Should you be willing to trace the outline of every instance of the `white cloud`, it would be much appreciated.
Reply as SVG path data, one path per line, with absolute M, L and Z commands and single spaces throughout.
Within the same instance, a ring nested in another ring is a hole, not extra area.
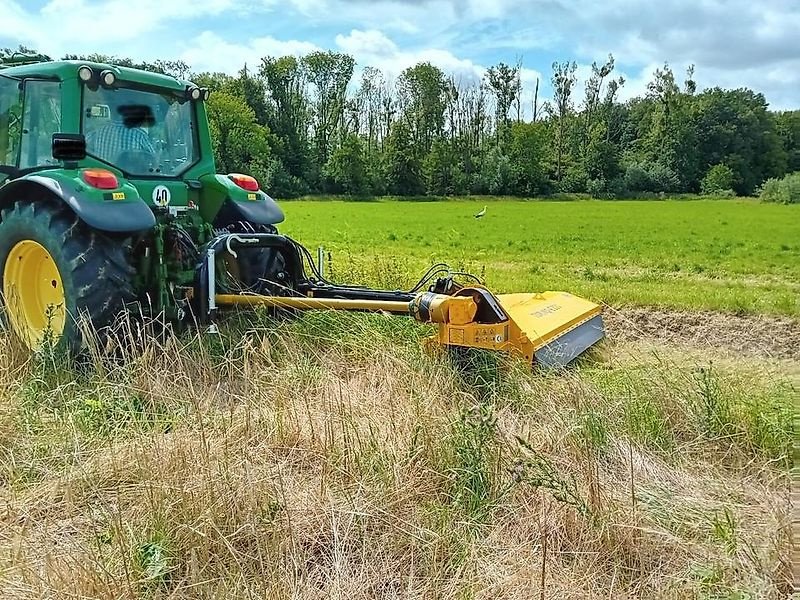
M 429 62 L 441 68 L 445 73 L 454 75 L 458 79 L 466 82 L 479 80 L 485 71 L 484 67 L 470 60 L 458 57 L 448 50 L 436 48 L 426 48 L 401 50 L 396 43 L 380 31 L 372 29 L 367 31 L 353 30 L 346 36 L 340 35 L 336 36 L 336 44 L 342 50 L 351 54 L 360 66 L 370 66 L 378 68 L 390 78 L 395 78 L 406 68 L 421 62 Z
M 0 7 L 2 11 L 2 19 L 0 19 L 0 36 L 6 40 L 19 40 L 29 36 L 35 29 L 30 21 L 30 15 L 20 5 L 12 0 L 6 0 Z
M 365 31 L 353 29 L 347 37 L 339 33 L 335 39 L 336 44 L 340 49 L 357 57 L 372 56 L 383 56 L 396 54 L 399 51 L 397 45 L 381 32 L 373 29 Z
M 523 67 L 520 71 L 520 77 L 521 83 L 524 89 L 528 89 L 532 91 L 535 87 L 538 79 L 540 87 L 544 83 L 542 74 L 538 71 L 533 69 Z
M 8 39 L 35 47 L 40 50 L 57 56 L 67 53 L 84 53 L 101 52 L 100 47 L 107 48 L 113 43 L 118 49 L 128 42 L 137 42 L 145 35 L 164 25 L 180 20 L 216 15 L 233 6 L 236 0 L 195 0 L 191 2 L 166 2 L 162 0 L 104 0 L 96 3 L 86 0 L 52 0 L 37 12 L 23 8 L 12 0 L 5 0 L 0 21 L 0 35 Z M 104 53 L 118 53 L 113 50 Z
M 643 94 L 655 68 L 669 63 L 682 83 L 685 69 L 692 63 L 696 66 L 695 78 L 700 88 L 719 86 L 729 88 L 748 87 L 765 94 L 774 109 L 800 108 L 800 72 L 797 67 L 800 59 L 800 3 L 795 0 L 663 0 L 657 4 L 644 0 L 574 0 L 560 8 L 545 8 L 545 1 L 536 8 L 536 20 L 559 34 L 550 50 L 583 63 L 604 60 L 610 51 L 617 60 L 618 72 L 626 76 L 627 82 L 622 91 L 622 99 Z M 562 14 L 567 5 L 570 13 Z
M 313 18 L 325 13 L 328 8 L 328 4 L 327 0 L 290 0 L 291 5 L 306 17 Z M 270 0 L 266 3 L 271 5 L 276 3 L 276 0 Z
M 279 40 L 270 36 L 261 37 L 249 40 L 247 44 L 241 44 L 228 42 L 215 33 L 207 31 L 193 39 L 191 44 L 181 52 L 180 57 L 196 71 L 225 72 L 232 73 L 239 71 L 245 63 L 254 68 L 260 65 L 261 58 L 268 56 L 303 55 L 319 49 L 315 44 L 309 42 L 294 40 Z
M 307 11 L 307 16 L 316 24 L 345 29 L 353 27 L 364 30 L 374 29 L 421 36 L 430 39 L 435 39 L 441 36 L 444 31 L 458 23 L 464 16 L 464 11 L 459 9 L 460 5 L 449 0 L 427 0 L 402 2 L 397 0 L 292 0 L 296 2 L 311 3 L 319 3 L 321 7 Z

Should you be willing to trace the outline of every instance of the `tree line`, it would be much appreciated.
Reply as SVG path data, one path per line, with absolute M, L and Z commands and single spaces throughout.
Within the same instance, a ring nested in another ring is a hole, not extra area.
M 235 76 L 222 73 L 195 73 L 183 61 L 136 62 L 111 56 L 68 56 L 141 68 L 189 79 L 213 90 L 207 105 L 218 169 L 225 172 L 243 171 L 253 174 L 272 195 L 285 198 L 318 193 L 403 196 L 481 194 L 531 196 L 558 193 L 588 193 L 598 197 L 676 193 L 751 195 L 767 180 L 800 170 L 800 110 L 772 112 L 763 94 L 746 88 L 698 90 L 693 67 L 679 76 L 666 64 L 654 72 L 644 95 L 622 102 L 619 95 L 626 82 L 615 74 L 615 58 L 591 66 L 591 73 L 580 90 L 575 61 L 553 63 L 550 76 L 551 100 L 539 101 L 537 80 L 534 90 L 523 90 L 521 64 L 499 63 L 488 68 L 482 80 L 466 82 L 425 61 L 405 69 L 394 81 L 374 67 L 364 67 L 357 76 L 354 57 L 334 51 L 317 51 L 303 56 L 264 57 L 257 67 L 243 67 Z

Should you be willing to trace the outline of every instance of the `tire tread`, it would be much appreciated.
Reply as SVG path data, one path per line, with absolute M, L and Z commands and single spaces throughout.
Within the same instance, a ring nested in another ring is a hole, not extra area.
M 130 244 L 110 237 L 85 225 L 72 211 L 64 207 L 56 207 L 51 203 L 43 201 L 24 202 L 17 201 L 8 209 L 3 211 L 2 222 L 17 218 L 23 220 L 36 220 L 46 227 L 52 237 L 61 243 L 65 260 L 71 272 L 61 274 L 63 278 L 71 278 L 76 296 L 74 304 L 78 314 L 72 315 L 73 321 L 84 315 L 88 317 L 94 328 L 102 338 L 117 317 L 136 297 L 133 286 L 134 270 L 129 261 Z M 81 339 L 70 339 L 66 342 L 73 347 L 80 345 Z M 80 327 L 70 327 L 76 337 L 80 337 Z

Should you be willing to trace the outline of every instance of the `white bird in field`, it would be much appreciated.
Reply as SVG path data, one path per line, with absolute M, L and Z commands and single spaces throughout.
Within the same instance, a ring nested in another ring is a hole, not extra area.
M 487 206 L 484 206 L 483 209 L 476 214 L 475 213 L 474 218 L 479 219 L 483 217 L 486 213 L 487 209 Z

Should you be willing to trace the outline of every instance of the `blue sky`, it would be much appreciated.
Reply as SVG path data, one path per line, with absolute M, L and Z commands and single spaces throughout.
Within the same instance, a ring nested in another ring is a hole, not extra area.
M 464 79 L 479 78 L 487 67 L 500 61 L 523 63 L 524 100 L 529 104 L 536 78 L 542 78 L 541 97 L 549 96 L 548 80 L 553 60 L 576 60 L 580 77 L 585 77 L 593 60 L 601 62 L 612 52 L 616 58 L 617 74 L 626 77 L 622 98 L 643 94 L 654 69 L 667 61 L 680 76 L 689 64 L 695 64 L 699 86 L 748 87 L 763 92 L 774 109 L 800 108 L 800 0 L 537 0 L 193 0 L 0 0 L 0 47 L 27 44 L 55 57 L 68 53 L 100 52 L 144 60 L 180 57 L 197 70 L 236 72 L 245 62 L 255 68 L 265 55 L 301 54 L 317 48 L 345 51 L 354 56 L 359 66 L 377 66 L 391 77 L 417 61 L 427 60 Z

